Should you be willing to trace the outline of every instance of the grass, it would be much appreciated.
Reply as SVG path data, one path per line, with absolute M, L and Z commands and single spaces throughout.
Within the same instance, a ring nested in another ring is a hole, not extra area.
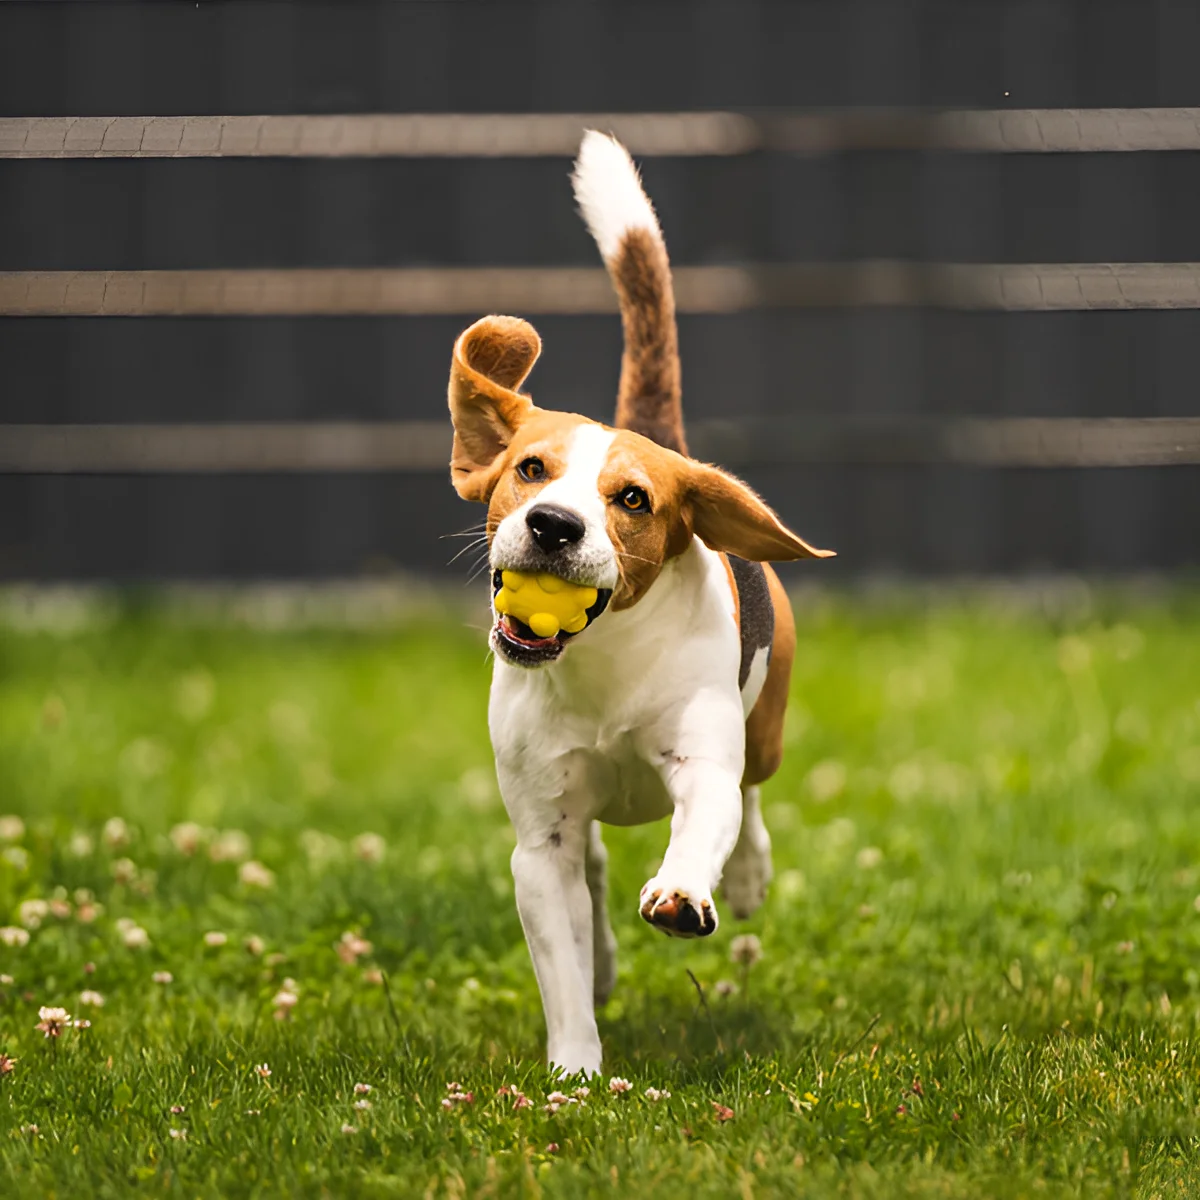
M 610 831 L 613 916 L 622 950 L 619 988 L 600 1021 L 609 1072 L 633 1082 L 622 1096 L 595 1082 L 586 1103 L 547 1113 L 540 1005 L 514 909 L 507 862 L 513 841 L 492 781 L 485 723 L 488 672 L 478 633 L 432 615 L 364 629 L 258 630 L 214 617 L 181 621 L 155 604 L 125 604 L 75 629 L 0 622 L 0 809 L 24 820 L 0 824 L 0 926 L 32 925 L 41 901 L 56 902 L 24 945 L 1 945 L 0 1048 L 18 1062 L 0 1081 L 0 1172 L 4 1196 L 499 1195 L 1179 1196 L 1200 1194 L 1200 823 L 1200 595 L 1180 593 L 1150 601 L 1090 599 L 1051 609 L 988 598 L 882 605 L 827 598 L 803 602 L 786 766 L 765 791 L 778 875 L 766 908 L 741 931 L 730 918 L 708 943 L 670 943 L 636 918 L 637 893 L 665 845 L 665 827 Z M 50 1041 L 35 1029 L 40 1005 L 62 1005 L 92 1024 Z M 730 962 L 731 937 L 748 929 L 762 938 L 763 958 L 748 969 Z M 358 956 L 334 948 L 348 931 L 373 945 Z M 521 1088 L 534 1103 L 518 1111 L 500 1086 Z M 286 1020 L 274 1019 L 283 989 L 298 997 Z M 451 1081 L 475 1097 L 442 1108 Z M 258 878 L 238 862 L 246 853 L 274 876 Z M 82 1006 L 83 990 L 100 992 L 104 1007 Z

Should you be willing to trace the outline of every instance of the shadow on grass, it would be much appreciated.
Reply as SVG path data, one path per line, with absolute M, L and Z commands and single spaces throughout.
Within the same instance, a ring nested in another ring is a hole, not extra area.
M 749 1057 L 770 1059 L 784 1050 L 794 1053 L 813 1043 L 812 1037 L 797 1034 L 793 1017 L 768 994 L 760 998 L 738 996 L 719 998 L 706 988 L 703 1001 L 683 971 L 683 984 L 667 990 L 660 987 L 642 988 L 630 981 L 622 981 L 622 996 L 612 1016 L 599 1013 L 600 1030 L 608 1063 L 627 1062 L 641 1069 L 652 1063 L 662 1064 L 673 1078 L 684 1079 L 697 1070 L 708 1078 Z

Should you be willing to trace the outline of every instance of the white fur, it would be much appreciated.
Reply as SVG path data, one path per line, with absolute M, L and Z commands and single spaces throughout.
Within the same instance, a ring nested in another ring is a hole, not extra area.
M 636 825 L 671 814 L 671 837 L 662 865 L 642 893 L 682 894 L 698 909 L 708 906 L 739 833 L 743 809 L 744 713 L 737 685 L 740 642 L 731 607 L 727 572 L 719 556 L 696 539 L 684 554 L 666 563 L 659 578 L 635 607 L 605 614 L 571 645 L 560 660 L 539 670 L 524 670 L 497 658 L 490 700 L 489 719 L 500 787 L 518 838 L 512 861 L 518 907 L 545 1007 L 549 1061 L 565 1073 L 600 1071 L 601 1051 L 592 1000 L 611 981 L 611 934 L 596 902 L 603 889 L 602 868 L 593 844 L 593 822 Z
M 756 650 L 751 660 L 746 682 L 741 691 L 744 715 L 748 717 L 764 687 L 770 664 L 770 650 L 766 646 Z
M 519 560 L 529 537 L 526 521 L 528 510 L 536 504 L 555 504 L 574 511 L 585 523 L 586 533 L 575 552 L 578 581 L 605 588 L 614 587 L 619 577 L 616 553 L 606 530 L 605 499 L 599 495 L 598 478 L 616 434 L 596 424 L 582 424 L 573 433 L 566 453 L 567 465 L 563 474 L 535 492 L 531 499 L 506 516 L 500 524 L 492 541 L 490 563 L 493 569 L 506 567 Z
M 561 657 L 535 671 L 514 665 L 498 649 L 488 709 L 500 788 L 518 840 L 512 858 L 516 902 L 544 1004 L 549 1061 L 564 1073 L 598 1073 L 603 1059 L 593 1006 L 605 999 L 615 977 L 615 944 L 606 911 L 606 856 L 598 824 L 632 825 L 671 817 L 670 842 L 659 869 L 641 891 L 642 915 L 667 917 L 666 903 L 687 904 L 716 923 L 712 893 L 733 853 L 728 895 L 736 913 L 760 896 L 770 872 L 769 842 L 758 811 L 757 788 L 741 789 L 745 755 L 745 719 L 766 679 L 766 653 L 756 656 L 745 689 L 739 692 L 740 639 L 727 569 L 720 556 L 695 538 L 685 552 L 665 563 L 658 579 L 632 608 L 606 612 L 566 647 Z M 566 447 L 566 470 L 501 522 L 491 544 L 492 568 L 515 566 L 528 559 L 531 537 L 525 518 L 533 503 L 553 503 L 574 511 L 585 523 L 584 537 L 570 553 L 573 579 L 613 588 L 619 578 L 617 553 L 607 534 L 607 504 L 597 485 L 615 435 L 599 425 L 582 425 Z M 593 131 L 585 134 L 574 172 L 575 195 L 604 259 L 611 263 L 628 229 L 647 229 L 661 239 L 658 223 L 627 151 L 611 138 Z
M 584 219 L 606 262 L 610 262 L 619 249 L 623 235 L 631 228 L 650 229 L 661 241 L 661 232 L 651 203 L 642 188 L 637 169 L 626 149 L 612 137 L 590 129 L 584 135 L 573 173 L 574 192 Z

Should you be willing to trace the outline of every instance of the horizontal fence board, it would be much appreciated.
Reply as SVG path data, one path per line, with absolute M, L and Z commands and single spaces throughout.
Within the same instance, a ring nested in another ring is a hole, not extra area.
M 862 150 L 930 150 L 999 153 L 1152 152 L 1200 150 L 1200 108 L 963 110 L 944 112 L 865 108 L 828 112 L 759 114 L 729 111 L 654 113 L 437 113 L 413 114 L 124 116 L 112 117 L 0 117 L 0 158 L 391 157 L 533 157 L 574 155 L 584 129 L 595 128 L 616 134 L 637 156 L 730 156 L 762 150 L 817 154 Z
M 951 418 L 911 417 L 692 422 L 688 431 L 693 454 L 731 467 L 830 464 L 925 466 L 941 464 L 991 468 L 1134 467 L 1200 464 L 1200 418 Z M 258 424 L 102 425 L 0 425 L 0 472 L 31 474 L 120 474 L 446 471 L 450 453 L 449 421 L 297 422 Z
M 484 510 L 458 499 L 444 470 L 429 473 L 177 475 L 0 475 L 0 579 L 309 578 L 377 573 L 397 568 L 443 572 L 446 578 L 465 582 L 475 565 L 469 553 L 450 563 L 465 541 L 449 535 L 480 522 Z M 837 559 L 781 566 L 791 578 L 849 579 L 865 571 L 910 572 L 1100 571 L 1200 567 L 1200 467 L 1111 470 L 986 470 L 973 468 L 808 465 L 738 471 L 791 527 L 816 544 L 837 550 Z
M 604 269 L 575 267 L 497 268 L 377 268 L 343 269 L 0 272 L 0 316 L 87 316 L 467 314 L 504 311 L 528 314 L 591 314 L 616 312 L 616 301 Z M 1067 311 L 1200 308 L 1200 263 L 932 264 L 879 260 L 858 263 L 688 267 L 674 269 L 677 307 L 681 313 L 728 313 L 759 309 L 870 307 L 931 307 L 968 310 Z

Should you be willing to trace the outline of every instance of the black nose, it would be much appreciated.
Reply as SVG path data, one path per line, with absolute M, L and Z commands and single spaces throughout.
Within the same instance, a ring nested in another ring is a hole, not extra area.
M 568 545 L 576 543 L 584 537 L 585 525 L 577 515 L 559 506 L 546 504 L 536 506 L 527 513 L 526 523 L 536 544 L 544 553 L 552 554 L 560 551 Z

